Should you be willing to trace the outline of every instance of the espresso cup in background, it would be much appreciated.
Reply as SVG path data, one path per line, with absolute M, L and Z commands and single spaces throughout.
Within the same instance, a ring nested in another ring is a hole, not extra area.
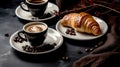
M 31 16 L 38 17 L 42 17 L 43 16 L 46 9 L 47 8 L 48 0 L 25 0 L 25 2 L 22 2 L 20 5 L 20 6 L 23 10 L 28 11 L 33 15 Z M 26 9 L 22 6 L 23 4 L 27 5 L 28 9 Z
M 18 35 L 20 38 L 25 39 L 29 42 L 31 46 L 36 47 L 44 46 L 43 45 L 43 43 L 47 36 L 47 32 L 48 28 L 47 24 L 46 24 L 43 22 L 30 22 L 26 24 L 23 26 L 23 31 L 19 32 Z

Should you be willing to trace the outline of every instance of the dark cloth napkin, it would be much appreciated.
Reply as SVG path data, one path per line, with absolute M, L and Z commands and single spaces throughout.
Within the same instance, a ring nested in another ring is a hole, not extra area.
M 73 67 L 120 67 L 120 14 L 118 14 L 115 16 L 116 15 L 109 16 L 109 19 L 107 19 L 110 25 L 110 32 L 107 33 L 107 39 L 105 43 L 99 47 L 90 52 L 89 54 L 77 60 L 73 63 Z M 111 17 L 113 18 L 110 18 Z
M 115 17 L 114 19 L 114 16 L 111 16 L 111 19 L 108 19 L 108 23 L 112 24 L 110 26 L 110 31 L 111 32 L 107 33 L 107 36 L 106 34 L 107 38 L 106 42 L 102 45 L 98 47 L 88 54 L 89 55 L 84 56 L 77 60 L 73 63 L 73 67 L 120 67 L 120 14 L 117 14 L 118 17 L 117 18 Z M 59 7 L 61 12 L 67 10 L 75 9 L 73 8 L 76 7 L 80 7 L 78 8 L 83 7 L 84 9 L 84 6 L 89 4 L 93 4 L 94 3 L 92 2 L 96 0 L 77 0 L 78 1 L 74 0 L 56 0 L 56 2 Z M 105 15 L 109 15 L 111 14 L 107 14 Z M 104 18 L 108 18 L 107 16 Z M 106 1 L 109 1 L 110 2 L 109 0 Z M 112 0 L 111 2 L 112 3 Z
M 73 63 L 73 67 L 120 67 L 120 20 L 119 20 L 120 18 L 120 14 L 118 14 L 119 17 L 117 18 L 116 19 L 116 20 L 111 19 L 111 21 L 114 21 L 114 24 L 112 24 L 111 29 L 111 30 L 107 35 L 107 41 L 101 46 L 95 49 L 87 55 L 79 59 Z
M 112 34 L 108 34 L 108 39 L 105 44 L 97 48 L 91 52 L 89 52 L 91 53 L 87 55 L 74 62 L 73 67 L 120 67 L 120 39 L 118 38 L 114 38 L 114 35 Z

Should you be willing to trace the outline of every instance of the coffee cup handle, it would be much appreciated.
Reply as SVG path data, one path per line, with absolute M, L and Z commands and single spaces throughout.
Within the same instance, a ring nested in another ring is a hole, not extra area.
M 20 5 L 21 8 L 25 11 L 29 12 L 29 10 L 24 8 L 23 5 L 24 5 L 28 6 L 24 3 L 26 2 L 21 2 Z
M 20 31 L 19 33 L 18 31 L 18 37 L 21 37 L 19 38 L 25 41 L 27 41 L 26 35 L 24 31 Z

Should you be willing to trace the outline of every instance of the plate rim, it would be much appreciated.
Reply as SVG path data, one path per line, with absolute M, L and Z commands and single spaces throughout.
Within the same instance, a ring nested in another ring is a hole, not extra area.
M 15 11 L 15 15 L 19 18 L 24 20 L 33 21 L 43 21 L 51 19 L 55 17 L 57 15 L 54 14 L 53 16 L 43 19 L 45 18 L 41 19 L 34 20 L 30 19 L 26 19 L 22 17 L 18 14 L 18 10 L 21 9 L 20 5 L 16 7 Z M 57 5 L 53 3 L 49 2 L 47 3 L 50 4 L 51 4 L 57 7 L 58 13 L 59 11 L 59 9 Z
M 74 38 L 66 36 L 64 35 L 66 34 L 64 34 L 60 31 L 58 27 L 59 27 L 60 22 L 61 18 L 56 24 L 56 27 L 55 27 L 58 32 L 63 36 L 66 38 L 74 40 L 78 40 L 83 41 L 93 40 L 101 37 L 107 33 L 108 29 L 108 25 L 105 21 L 98 17 L 94 16 L 92 17 L 95 18 L 96 18 L 103 21 L 104 22 L 106 27 L 106 31 L 102 34 L 98 36 L 94 37 L 96 38 L 86 39 L 82 39 Z M 68 35 L 67 33 L 66 35 Z
M 17 51 L 27 54 L 33 54 L 31 55 L 40 54 L 46 54 L 54 51 L 61 47 L 63 43 L 63 38 L 61 34 L 57 31 L 55 29 L 49 28 L 47 29 L 49 30 L 53 30 L 51 31 L 58 32 L 56 33 L 60 35 L 60 39 L 57 45 L 59 45 L 53 49 L 42 52 L 35 52 L 37 53 L 32 52 L 28 52 L 21 50 L 17 49 L 13 44 L 12 41 L 14 40 L 12 40 L 15 35 L 20 31 L 22 31 L 22 29 L 18 30 L 12 34 L 9 40 L 10 46 Z

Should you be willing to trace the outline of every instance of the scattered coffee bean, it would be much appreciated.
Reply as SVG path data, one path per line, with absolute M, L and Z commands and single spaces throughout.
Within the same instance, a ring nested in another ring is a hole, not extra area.
M 9 34 L 7 33 L 4 35 L 7 37 L 9 37 Z
M 85 49 L 86 52 L 90 52 L 90 49 L 88 48 Z
M 75 30 L 73 28 L 69 28 L 66 30 L 66 34 L 72 35 L 76 35 Z
M 92 48 L 86 48 L 85 51 L 88 52 L 92 51 L 97 48 L 103 44 L 102 40 L 101 42 L 100 42 Z
M 96 45 L 92 48 L 95 49 L 102 45 L 104 43 L 102 41 L 100 42 Z
M 71 59 L 67 56 L 63 56 L 62 59 L 64 61 L 69 61 Z
M 96 48 L 100 46 L 96 45 L 93 47 Z
M 56 13 L 53 14 L 58 15 L 59 12 L 56 10 L 52 10 Z
M 69 31 L 67 29 L 66 34 L 69 34 Z
M 21 37 L 16 36 L 14 39 L 15 42 L 23 43 L 21 42 L 26 41 L 28 40 L 24 39 L 19 38 Z
M 23 50 L 27 49 L 26 48 L 26 46 L 22 46 Z
M 90 52 L 94 50 L 96 48 L 86 48 L 85 50 L 86 52 Z
M 44 46 L 40 47 L 33 47 L 28 45 L 22 46 L 23 50 L 27 52 L 34 52 L 32 53 L 37 52 L 41 52 L 53 49 L 54 48 L 56 44 L 54 43 L 52 44 L 44 44 Z
M 95 48 L 90 48 L 90 51 L 93 51 L 94 49 Z

